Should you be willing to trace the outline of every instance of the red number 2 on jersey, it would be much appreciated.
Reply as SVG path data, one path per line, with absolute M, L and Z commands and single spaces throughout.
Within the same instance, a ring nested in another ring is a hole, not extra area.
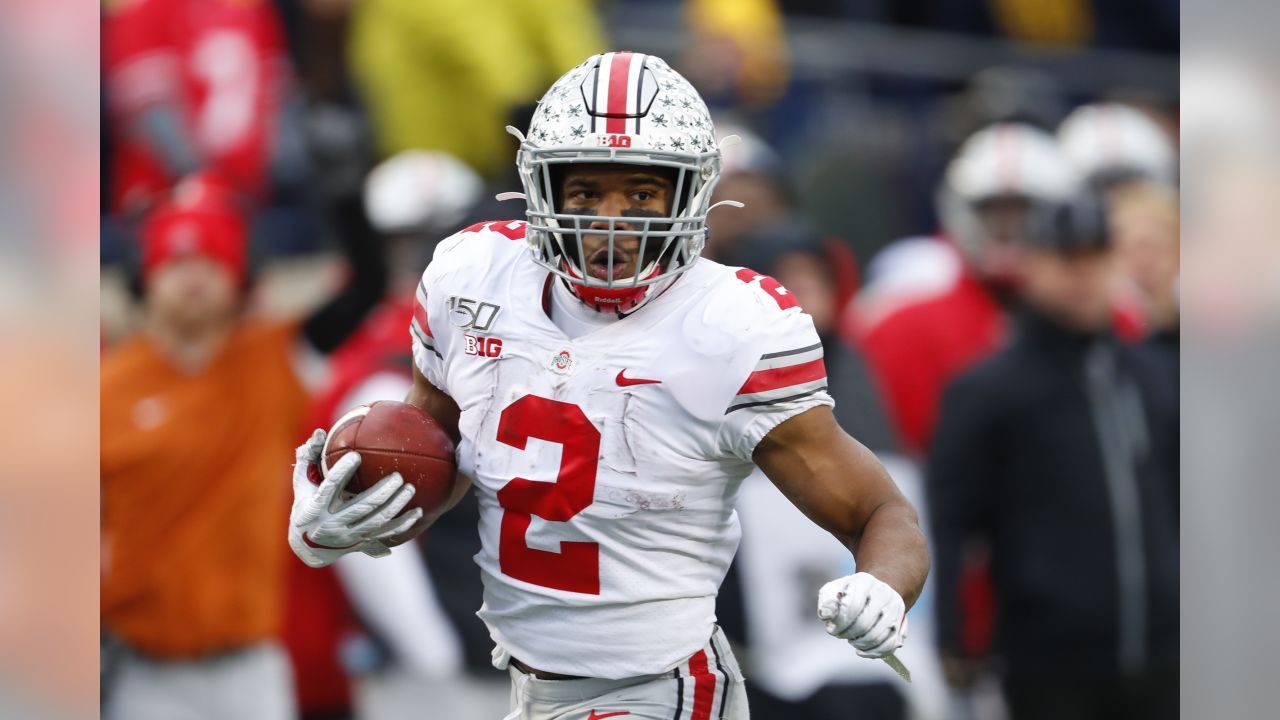
M 483 230 L 490 230 L 501 234 L 511 240 L 519 240 L 524 238 L 526 233 L 526 222 L 518 220 L 516 221 L 484 221 L 476 223 L 464 229 L 462 232 L 479 232 Z
M 775 301 L 782 310 L 800 306 L 798 302 L 793 295 L 774 278 L 770 276 L 763 275 L 747 268 L 736 271 L 736 277 L 747 284 L 758 282 L 759 287 Z
M 533 395 L 525 395 L 506 407 L 500 415 L 497 440 L 523 451 L 529 438 L 562 444 L 561 466 L 555 483 L 540 482 L 518 477 L 512 479 L 497 494 L 498 503 L 504 508 L 500 532 L 499 559 L 501 571 L 510 577 L 541 586 L 572 592 L 596 595 L 600 592 L 598 543 L 562 540 L 560 553 L 530 548 L 525 541 L 533 515 L 552 522 L 567 522 L 593 502 L 601 434 L 578 406 Z

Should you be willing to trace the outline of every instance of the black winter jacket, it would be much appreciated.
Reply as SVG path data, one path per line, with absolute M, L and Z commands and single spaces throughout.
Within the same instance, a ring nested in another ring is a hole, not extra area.
M 1009 347 L 956 380 L 946 392 L 926 471 L 935 555 L 934 581 L 939 619 L 939 641 L 944 652 L 961 655 L 957 584 L 966 543 L 978 537 L 989 543 L 996 607 L 995 650 L 1013 671 L 1112 674 L 1176 663 L 1178 643 L 1178 412 L 1176 388 L 1167 369 L 1143 348 L 1123 345 L 1109 335 L 1085 336 L 1065 330 L 1041 315 L 1024 312 Z

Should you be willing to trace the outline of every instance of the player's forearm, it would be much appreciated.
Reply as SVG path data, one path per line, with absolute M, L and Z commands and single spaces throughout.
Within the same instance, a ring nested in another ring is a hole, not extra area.
M 906 500 L 895 500 L 883 504 L 873 512 L 856 541 L 847 542 L 854 555 L 858 571 L 868 573 L 897 590 L 909 609 L 919 596 L 930 568 L 930 561 L 927 542 L 918 522 L 918 518 L 914 509 Z

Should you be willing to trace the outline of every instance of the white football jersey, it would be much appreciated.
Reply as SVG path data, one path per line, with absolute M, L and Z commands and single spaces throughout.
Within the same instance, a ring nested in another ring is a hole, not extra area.
M 773 279 L 701 258 L 667 290 L 624 319 L 571 341 L 544 310 L 551 276 L 529 259 L 522 221 L 481 223 L 442 241 L 423 276 L 411 330 L 415 363 L 428 381 L 452 397 L 460 408 L 459 470 L 472 479 L 479 500 L 482 549 L 476 557 L 486 589 L 480 614 L 498 645 L 527 664 L 554 673 L 614 679 L 668 671 L 705 644 L 713 631 L 715 598 L 741 536 L 734 504 L 758 441 L 783 420 L 817 405 L 830 405 L 819 337 L 793 297 Z

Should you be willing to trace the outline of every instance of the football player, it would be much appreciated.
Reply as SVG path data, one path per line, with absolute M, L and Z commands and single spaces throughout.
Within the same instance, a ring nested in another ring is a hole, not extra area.
M 657 56 L 616 51 L 592 57 L 559 79 L 541 100 L 517 154 L 527 219 L 478 223 L 441 242 L 421 281 L 411 331 L 416 376 L 407 400 L 435 416 L 457 439 L 459 466 L 479 498 L 481 550 L 476 557 L 486 589 L 480 615 L 495 641 L 494 665 L 513 677 L 511 718 L 747 718 L 742 674 L 714 618 L 715 597 L 741 535 L 734 506 L 741 481 L 757 465 L 809 518 L 844 541 L 856 558 L 858 573 L 825 584 L 816 603 L 826 630 L 869 658 L 889 657 L 907 638 L 907 611 L 921 590 L 930 562 L 917 517 L 874 456 L 834 422 L 819 340 L 812 322 L 786 288 L 770 277 L 701 259 L 712 192 L 721 172 L 721 156 L 706 105 L 689 83 Z M 354 453 L 336 465 L 318 488 L 307 479 L 325 436 L 319 430 L 298 452 L 290 543 L 303 561 L 319 567 L 350 551 L 384 554 L 397 532 L 418 520 L 419 510 L 353 530 L 323 502 L 349 478 L 359 460 Z M 351 503 L 385 505 L 384 518 L 402 509 L 413 488 L 394 475 Z
M 1006 307 L 1016 303 L 1028 237 L 1043 210 L 1070 199 L 1080 182 L 1051 134 L 1025 123 L 1001 122 L 981 129 L 965 141 L 948 165 L 938 191 L 938 211 L 943 226 L 936 236 L 898 240 L 879 253 L 868 268 L 868 284 L 860 291 L 847 333 L 865 353 L 870 367 L 882 388 L 898 434 L 907 453 L 920 456 L 928 450 L 942 390 L 956 374 L 994 351 L 1004 339 Z

